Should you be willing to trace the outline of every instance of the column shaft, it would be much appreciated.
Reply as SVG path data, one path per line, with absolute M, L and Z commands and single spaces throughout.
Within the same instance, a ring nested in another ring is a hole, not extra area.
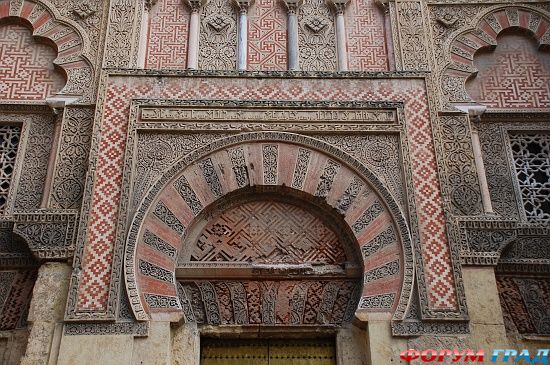
M 288 56 L 288 69 L 294 71 L 299 70 L 298 57 L 298 24 L 296 12 L 295 10 L 289 10 L 288 17 L 288 48 L 287 52 Z
M 198 62 L 199 40 L 199 8 L 192 5 L 191 11 L 189 33 L 188 53 L 187 66 L 188 69 L 198 69 Z
M 486 172 L 483 161 L 481 147 L 478 132 L 472 129 L 472 144 L 474 155 L 474 159 L 479 181 L 481 192 L 482 202 L 485 213 L 494 213 L 493 211 L 487 179 Z
M 247 70 L 248 38 L 248 18 L 247 11 L 244 9 L 242 7 L 239 16 L 239 22 L 238 45 L 238 70 L 244 71 Z
M 345 20 L 344 17 L 343 10 L 337 12 L 336 19 L 336 26 L 337 44 L 338 66 L 338 71 L 348 71 L 347 47 L 346 40 Z

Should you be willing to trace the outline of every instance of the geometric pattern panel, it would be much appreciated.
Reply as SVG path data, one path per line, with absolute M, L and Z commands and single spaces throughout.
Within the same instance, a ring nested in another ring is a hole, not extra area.
M 531 335 L 550 335 L 550 278 L 546 277 L 533 278 L 501 274 L 497 276 L 497 284 L 507 332 Z
M 146 61 L 145 67 L 156 69 L 184 69 L 187 67 L 186 63 L 189 20 L 190 15 L 188 9 L 183 0 L 160 0 L 152 9 L 149 16 L 149 28 Z
M 453 310 L 457 308 L 457 296 L 450 250 L 447 237 L 430 119 L 424 81 L 416 79 L 365 79 L 361 78 L 350 80 L 311 78 L 289 80 L 273 78 L 265 79 L 253 83 L 239 78 L 209 79 L 207 83 L 205 77 L 157 79 L 150 77 L 140 77 L 138 82 L 127 83 L 127 75 L 110 78 L 102 121 L 101 134 L 98 143 L 101 147 L 94 158 L 93 193 L 90 207 L 83 211 L 89 214 L 86 243 L 84 247 L 82 276 L 78 280 L 78 308 L 101 311 L 106 309 L 110 284 L 110 271 L 115 239 L 115 227 L 111 222 L 116 221 L 122 190 L 121 186 L 130 101 L 133 97 L 146 98 L 220 100 L 282 100 L 309 101 L 344 100 L 371 101 L 390 100 L 403 102 L 406 119 L 414 194 L 422 254 L 418 256 L 425 274 L 427 306 L 431 310 Z M 105 213 L 111 216 L 107 222 L 103 222 Z M 162 87 L 155 88 L 158 82 L 162 82 Z
M 441 79 L 441 88 L 446 100 L 450 102 L 470 102 L 474 100 L 493 108 L 542 108 L 549 105 L 548 90 L 548 53 L 537 48 L 545 49 L 550 43 L 550 20 L 545 14 L 531 8 L 507 6 L 506 8 L 499 7 L 485 14 L 474 27 L 460 33 L 454 32 L 455 38 L 446 42 L 444 53 L 450 56 L 440 58 L 449 61 Z M 471 19 L 482 8 L 472 8 Z M 529 34 L 531 39 L 517 32 L 518 28 L 521 32 Z M 448 31 L 453 28 L 447 25 Z
M 325 225 L 323 221 L 309 212 L 290 204 L 271 201 L 258 201 L 243 204 L 223 212 L 220 216 L 211 220 L 203 230 L 196 244 L 192 249 L 191 261 L 213 261 L 298 264 L 306 262 L 339 265 L 346 261 L 345 253 L 334 231 Z
M 255 70 L 268 71 L 279 70 L 286 70 L 287 66 L 286 43 L 286 11 L 281 3 L 268 0 L 257 0 L 250 9 L 249 13 L 248 54 L 248 70 Z
M 303 280 L 281 281 L 246 281 L 186 281 L 180 282 L 179 296 L 184 307 L 184 312 L 191 317 L 186 319 L 199 324 L 222 325 L 326 325 L 338 325 L 351 322 L 357 306 L 360 283 L 349 280 Z
M 477 54 L 474 58 L 474 64 L 479 71 L 475 78 L 466 83 L 466 89 L 473 100 L 493 108 L 550 108 L 550 53 L 538 50 L 537 42 L 523 35 L 512 33 L 507 33 L 496 38 L 498 43 L 494 51 Z
M 19 142 L 20 141 L 21 127 L 15 126 L 0 126 L 0 213 L 4 213 L 10 190 L 11 180 L 15 167 L 15 163 Z
M 384 13 L 379 9 L 374 0 L 351 0 L 344 14 L 346 21 L 347 47 L 348 57 L 348 67 L 350 71 L 383 71 L 388 70 L 388 58 L 386 46 L 386 37 L 384 27 Z
M 38 43 L 33 39 L 29 30 L 22 25 L 0 25 L 0 99 L 9 100 L 42 100 L 56 93 L 62 89 L 65 83 L 64 77 L 54 69 L 53 61 L 56 57 L 56 52 L 52 47 Z
M 550 222 L 550 134 L 510 134 L 510 140 L 516 175 L 519 186 L 524 209 L 528 222 Z
M 5 271 L 0 271 L 0 330 L 11 330 L 19 328 L 23 328 L 27 326 L 27 315 L 32 295 L 32 291 L 38 270 L 33 269 L 31 270 Z

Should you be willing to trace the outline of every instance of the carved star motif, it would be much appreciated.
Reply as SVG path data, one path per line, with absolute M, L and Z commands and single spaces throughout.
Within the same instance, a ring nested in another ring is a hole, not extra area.
M 229 23 L 226 18 L 220 16 L 216 16 L 208 21 L 208 25 L 213 28 L 216 32 L 219 32 L 229 26 Z
M 443 25 L 448 28 L 452 26 L 457 22 L 458 18 L 455 16 L 448 13 L 441 17 L 436 20 Z
M 312 18 L 306 24 L 306 25 L 309 29 L 315 33 L 319 33 L 321 31 L 327 26 L 326 22 L 322 19 L 318 18 Z
M 89 17 L 95 13 L 97 11 L 96 8 L 89 4 L 86 3 L 82 3 L 78 5 L 72 11 L 82 19 L 85 19 Z

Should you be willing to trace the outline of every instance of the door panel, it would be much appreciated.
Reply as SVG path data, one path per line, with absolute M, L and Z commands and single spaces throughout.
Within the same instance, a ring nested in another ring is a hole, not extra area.
M 336 365 L 335 343 L 334 339 L 316 339 L 300 340 L 296 339 L 280 340 L 239 340 L 213 339 L 203 338 L 201 341 L 201 365 Z
M 311 340 L 270 340 L 269 345 L 269 365 L 336 365 L 335 343 L 333 339 L 313 339 Z
M 201 338 L 201 365 L 269 365 L 268 352 L 268 342 L 260 340 L 235 340 L 213 339 Z

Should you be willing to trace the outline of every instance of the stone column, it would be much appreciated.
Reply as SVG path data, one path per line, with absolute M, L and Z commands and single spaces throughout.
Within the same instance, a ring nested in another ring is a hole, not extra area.
M 389 70 L 396 70 L 394 51 L 393 40 L 393 33 L 391 25 L 391 21 L 389 0 L 374 0 L 383 13 L 384 29 L 385 38 L 386 50 L 388 57 L 388 66 Z
M 206 2 L 202 0 L 188 0 L 187 3 L 191 10 L 188 45 L 187 56 L 187 69 L 198 69 L 199 36 L 200 28 L 200 23 L 199 25 L 200 17 L 200 9 Z
M 47 167 L 46 176 L 40 209 L 48 208 L 53 182 L 53 175 L 55 168 L 57 154 L 58 150 L 61 131 L 61 126 L 64 114 L 64 109 L 60 109 L 54 108 L 55 117 L 54 126 L 53 139 L 51 147 L 50 154 Z
M 482 155 L 481 146 L 478 133 L 476 129 L 472 127 L 472 146 L 474 154 L 474 159 L 479 182 L 480 186 L 483 208 L 485 213 L 493 214 L 494 212 L 492 206 L 488 185 L 485 168 Z
M 332 4 L 336 10 L 336 29 L 337 59 L 338 71 L 348 71 L 347 44 L 347 40 L 344 14 L 345 8 L 349 0 L 331 0 Z
M 252 5 L 252 1 L 245 1 L 237 1 L 237 4 L 239 11 L 238 38 L 237 53 L 238 51 L 237 68 L 240 71 L 247 71 L 248 59 L 247 60 L 248 52 L 248 8 Z
M 288 66 L 288 70 L 295 71 L 299 70 L 298 51 L 298 27 L 297 12 L 300 4 L 300 0 L 286 0 L 285 3 L 287 7 L 288 12 L 287 25 L 287 50 Z
M 476 126 L 480 121 L 483 114 L 486 110 L 485 106 L 478 104 L 456 104 L 456 108 L 467 113 L 472 124 L 472 147 L 474 156 L 474 160 L 480 186 L 483 209 L 485 214 L 494 214 L 492 206 L 485 168 L 483 160 L 481 146 Z
M 71 271 L 71 267 L 68 264 L 60 262 L 49 262 L 43 264 L 40 268 L 34 288 L 28 316 L 28 321 L 30 325 L 30 332 L 26 352 L 21 361 L 21 365 L 42 365 L 55 364 L 57 359 L 58 352 L 62 334 L 64 310 L 66 303 Z

